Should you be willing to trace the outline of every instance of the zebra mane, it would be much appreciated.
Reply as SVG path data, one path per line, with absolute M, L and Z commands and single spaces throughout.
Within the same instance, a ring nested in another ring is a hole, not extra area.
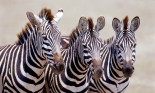
M 109 44 L 113 43 L 114 39 L 114 36 L 113 36 L 109 38 L 105 40 L 104 39 L 104 44 L 110 45 Z
M 15 44 L 20 45 L 24 43 L 29 37 L 31 34 L 35 29 L 35 25 L 34 25 L 29 22 L 25 25 L 25 27 L 26 28 L 22 29 L 22 31 L 17 35 L 18 39 Z M 51 21 L 52 19 L 53 21 L 54 16 L 51 11 L 50 9 L 44 8 L 40 11 L 39 16 L 40 18 Z
M 22 30 L 19 34 L 17 34 L 18 39 L 15 44 L 17 45 L 21 45 L 22 44 L 28 39 L 32 32 L 33 31 L 34 31 L 35 26 L 33 25 L 29 22 L 25 25 L 25 28 L 23 29 Z
M 54 16 L 51 11 L 51 9 L 44 8 L 40 11 L 39 16 L 40 18 L 45 19 L 51 21 L 53 20 Z
M 126 30 L 128 27 L 128 16 L 127 16 L 123 19 L 124 29 Z
M 93 34 L 93 29 L 94 25 L 93 20 L 90 16 L 88 19 L 89 30 L 91 34 L 92 37 L 94 33 Z
M 69 35 L 70 41 L 69 39 L 69 44 L 67 45 L 71 46 L 73 45 L 73 44 L 76 40 L 80 34 L 80 31 L 79 33 L 77 26 L 76 28 L 71 31 L 73 32 Z

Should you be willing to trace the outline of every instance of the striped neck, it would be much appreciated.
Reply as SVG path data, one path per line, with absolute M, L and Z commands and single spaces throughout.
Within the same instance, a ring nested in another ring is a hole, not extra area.
M 86 77 L 89 70 L 89 67 L 92 61 L 92 58 L 91 58 L 89 53 L 87 49 L 87 47 L 86 49 L 83 45 L 76 42 L 75 44 L 74 42 L 74 45 L 68 49 L 68 54 L 67 54 L 68 56 L 71 55 L 71 58 L 70 56 L 66 63 L 67 65 L 65 66 L 67 66 L 65 70 L 66 77 L 67 76 L 72 77 L 72 79 L 75 79 L 73 81 L 81 83 L 84 81 L 86 81 L 84 80 L 88 77 Z M 68 60 L 70 61 L 68 63 Z
M 24 45 L 25 47 L 26 45 L 27 51 L 27 62 L 24 63 L 27 64 L 31 70 L 27 70 L 27 71 L 31 71 L 27 73 L 32 73 L 32 71 L 34 72 L 33 75 L 37 78 L 39 78 L 42 74 L 45 68 L 44 68 L 46 64 L 46 60 L 45 59 L 42 55 L 42 48 L 41 50 L 42 46 L 42 42 L 41 44 L 42 38 L 39 33 L 35 30 L 31 35 Z

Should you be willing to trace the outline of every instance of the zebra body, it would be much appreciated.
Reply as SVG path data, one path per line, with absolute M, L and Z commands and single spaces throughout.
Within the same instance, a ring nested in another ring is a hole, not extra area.
M 96 67 L 96 69 L 99 65 L 99 63 L 98 59 L 94 58 L 94 52 L 100 53 L 96 51 L 95 52 L 94 45 L 97 43 L 92 44 L 93 41 L 98 42 L 95 40 L 101 40 L 95 37 L 97 36 L 93 36 L 93 35 L 98 32 L 92 32 L 86 28 L 85 27 L 86 32 L 85 33 L 81 32 L 85 29 L 78 31 L 79 28 L 80 30 L 80 26 L 78 26 L 78 27 L 74 33 L 70 38 L 69 45 L 67 45 L 68 47 L 62 51 L 62 54 L 64 62 L 66 62 L 66 67 L 65 72 L 59 75 L 55 75 L 53 74 L 51 69 L 47 66 L 45 73 L 46 73 L 46 79 L 49 84 L 49 88 L 51 93 L 86 93 L 88 90 L 89 85 L 90 81 L 90 78 L 92 78 L 92 65 Z M 105 18 L 101 17 L 100 18 L 103 22 L 103 23 L 99 24 L 101 25 L 100 30 L 104 27 L 104 21 L 103 21 L 104 19 Z M 99 45 L 97 46 L 96 44 L 96 48 L 100 46 Z M 94 73 L 95 71 L 97 72 L 99 70 L 95 70 Z M 80 19 L 79 25 L 81 21 L 82 22 Z M 91 24 L 93 23 L 89 23 L 89 25 Z M 85 19 L 82 20 L 86 20 L 86 17 Z
M 125 91 L 125 90 L 129 84 L 129 76 L 130 78 L 134 70 L 133 64 L 135 61 L 135 55 L 136 49 L 135 51 L 136 45 L 135 32 L 138 28 L 140 23 L 139 17 L 136 17 L 132 19 L 130 26 L 130 28 L 129 29 L 128 22 L 128 17 L 127 17 L 123 20 L 122 24 L 117 18 L 114 18 L 113 23 L 113 27 L 116 33 L 116 37 L 113 37 L 104 42 L 101 42 L 103 46 L 103 50 L 101 50 L 102 63 L 102 67 L 104 68 L 103 76 L 98 80 L 94 80 L 92 77 L 91 82 L 89 88 L 89 92 L 87 93 L 124 93 Z M 121 28 L 122 27 L 124 28 Z
M 28 23 L 25 28 L 20 35 L 18 35 L 19 40 L 16 43 L 16 44 L 0 47 L 0 76 L 2 77 L 2 81 L 3 91 L 1 92 L 14 93 L 21 93 L 30 92 L 39 93 L 43 91 L 43 88 L 45 84 L 44 71 L 46 64 L 49 63 L 52 67 L 53 65 L 55 60 L 58 61 L 60 60 L 58 59 L 53 58 L 54 54 L 55 51 L 59 57 L 58 48 L 60 49 L 60 47 L 56 48 L 56 46 L 58 46 L 61 44 L 56 44 L 54 43 L 60 41 L 60 32 L 55 28 L 53 28 L 54 24 L 56 28 L 56 26 L 53 20 L 53 15 L 52 15 L 50 10 L 45 8 L 40 13 L 40 19 L 38 16 L 36 19 L 33 13 L 28 12 L 27 15 L 29 19 L 32 24 Z M 56 38 L 53 37 L 51 39 L 51 33 L 55 33 Z M 49 22 L 53 23 L 52 26 Z M 41 22 L 37 20 L 41 20 L 43 22 Z M 53 42 L 53 38 L 56 40 L 54 41 Z
M 26 45 L 18 46 L 14 45 L 10 45 L 3 47 L 0 53 L 0 54 L 4 54 L 2 58 L 1 56 L 0 68 L 3 84 L 3 92 L 36 92 L 34 91 L 38 92 L 41 90 L 44 85 L 45 81 L 44 80 L 43 68 L 41 68 L 41 64 L 37 63 L 32 63 L 33 61 L 31 60 L 39 59 L 39 55 L 38 57 L 36 56 L 35 58 L 33 51 L 32 52 L 28 51 L 28 48 L 25 46 L 29 46 L 30 47 L 29 44 L 24 44 Z M 42 57 L 42 60 L 37 60 L 39 61 L 43 61 L 45 62 Z M 29 47 L 29 49 L 30 51 L 31 49 Z M 14 54 L 17 53 L 18 55 Z M 30 52 L 30 54 L 27 53 Z M 35 49 L 34 51 L 36 51 Z M 30 64 L 31 63 L 33 64 Z

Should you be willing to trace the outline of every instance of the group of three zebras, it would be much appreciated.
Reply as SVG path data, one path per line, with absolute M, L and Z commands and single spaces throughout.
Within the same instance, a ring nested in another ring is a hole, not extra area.
M 45 8 L 41 10 L 38 16 L 30 12 L 26 13 L 29 20 L 25 27 L 22 31 L 18 36 L 18 41 L 14 44 L 0 47 L 0 75 L 2 79 L 2 92 L 10 93 L 18 93 L 33 92 L 38 93 L 42 92 L 63 93 L 101 93 L 123 93 L 128 85 L 129 83 L 129 78 L 132 74 L 134 70 L 133 62 L 135 62 L 136 44 L 135 32 L 138 28 L 140 24 L 140 20 L 138 16 L 132 19 L 129 26 L 128 17 L 125 17 L 121 22 L 118 18 L 114 18 L 112 22 L 112 26 L 115 32 L 115 36 L 108 39 L 104 41 L 99 37 L 99 31 L 103 28 L 105 24 L 105 20 L 103 16 L 98 17 L 96 26 L 94 26 L 92 18 L 81 17 L 79 20 L 78 26 L 72 31 L 71 35 L 66 37 L 62 37 L 57 25 L 63 14 L 63 10 L 60 9 L 56 15 L 57 16 L 53 16 L 50 9 Z

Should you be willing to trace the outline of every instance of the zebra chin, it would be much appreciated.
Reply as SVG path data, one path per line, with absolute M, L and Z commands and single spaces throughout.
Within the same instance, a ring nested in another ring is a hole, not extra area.
M 122 70 L 124 75 L 124 77 L 128 78 L 131 77 L 134 71 L 134 67 L 132 61 L 133 60 L 125 61 L 127 60 L 122 60 L 124 61 L 123 64 Z
M 61 62 L 56 62 L 58 63 L 54 63 L 52 67 L 51 65 L 52 69 L 52 71 L 55 72 L 53 73 L 57 75 L 62 73 L 65 69 L 65 64 Z
M 92 77 L 94 78 L 92 79 L 98 80 L 102 77 L 103 71 L 102 67 L 100 66 L 96 66 L 98 67 L 94 68 L 94 72 Z

